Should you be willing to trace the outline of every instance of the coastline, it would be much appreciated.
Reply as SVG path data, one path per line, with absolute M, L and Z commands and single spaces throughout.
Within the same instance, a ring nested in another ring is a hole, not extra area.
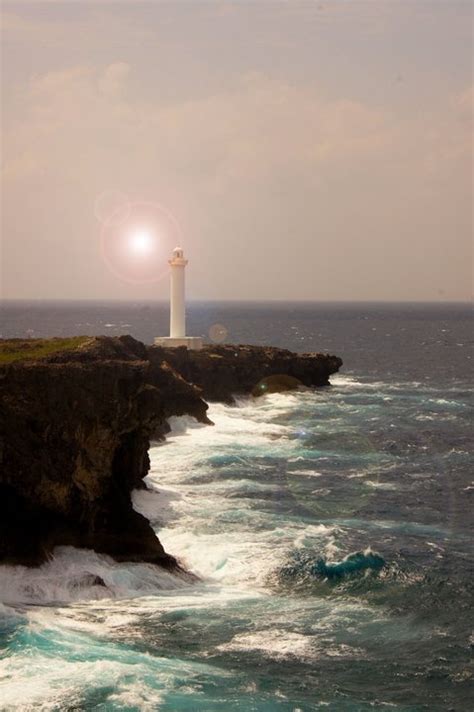
M 284 349 L 250 346 L 209 346 L 199 352 L 146 346 L 129 336 L 79 338 L 66 351 L 62 343 L 42 339 L 41 348 L 48 352 L 39 358 L 34 354 L 35 341 L 0 342 L 2 352 L 23 347 L 34 357 L 20 359 L 1 365 L 0 393 L 3 405 L 1 419 L 1 489 L 0 563 L 39 565 L 50 557 L 55 546 L 70 545 L 108 554 L 117 560 L 150 562 L 172 570 L 180 566 L 172 554 L 166 553 L 147 520 L 133 509 L 130 496 L 131 490 L 142 487 L 149 468 L 148 450 L 152 439 L 162 439 L 171 416 L 189 415 L 202 423 L 210 424 L 204 397 L 229 403 L 235 394 L 250 394 L 259 381 L 273 375 L 292 377 L 293 385 L 320 386 L 329 384 L 329 376 L 343 364 L 339 358 L 322 354 L 295 354 Z

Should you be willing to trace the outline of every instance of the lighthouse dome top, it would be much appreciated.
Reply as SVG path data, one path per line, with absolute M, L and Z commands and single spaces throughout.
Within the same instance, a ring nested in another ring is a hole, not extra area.
M 178 266 L 183 267 L 187 265 L 187 261 L 184 257 L 184 253 L 183 249 L 179 246 L 178 246 L 173 249 L 171 258 L 168 263 L 172 266 Z

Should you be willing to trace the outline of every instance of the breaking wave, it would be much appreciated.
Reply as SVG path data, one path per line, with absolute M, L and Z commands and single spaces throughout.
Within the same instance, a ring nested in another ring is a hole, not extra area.
M 151 449 L 148 489 L 133 492 L 134 507 L 149 518 L 165 548 L 200 579 L 194 582 L 146 564 L 119 563 L 93 552 L 62 547 L 40 569 L 0 568 L 0 635 L 9 651 L 0 661 L 0 696 L 6 710 L 106 709 L 202 712 L 250 709 L 310 712 L 318 703 L 335 710 L 366 710 L 389 705 L 401 710 L 429 704 L 431 710 L 442 709 L 427 680 L 444 674 L 444 709 L 464 701 L 467 665 L 468 633 L 460 622 L 472 603 L 472 587 L 467 586 L 470 538 L 463 524 L 467 519 L 464 467 L 465 409 L 454 405 L 456 394 L 433 396 L 433 387 L 406 383 L 369 385 L 353 377 L 336 377 L 330 389 L 240 399 L 235 406 L 212 404 L 210 416 L 216 427 L 206 427 L 187 419 L 172 419 L 168 441 Z M 425 430 L 412 431 L 415 418 L 435 411 L 455 414 L 456 434 L 447 419 L 421 421 Z M 356 671 L 359 683 L 348 685 Z

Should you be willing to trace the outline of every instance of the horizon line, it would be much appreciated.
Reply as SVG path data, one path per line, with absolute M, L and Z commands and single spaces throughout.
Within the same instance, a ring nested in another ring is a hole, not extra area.
M 342 304 L 346 305 L 359 304 L 435 304 L 442 305 L 451 304 L 474 305 L 474 297 L 465 299 L 406 299 L 402 300 L 374 299 L 272 299 L 201 299 L 191 298 L 187 300 L 186 304 L 307 304 Z M 0 303 L 32 303 L 30 302 L 105 304 L 129 304 L 133 303 L 156 304 L 169 304 L 169 299 L 153 299 L 95 298 L 75 298 L 69 297 L 65 298 L 51 297 L 16 297 L 14 298 L 1 298 Z

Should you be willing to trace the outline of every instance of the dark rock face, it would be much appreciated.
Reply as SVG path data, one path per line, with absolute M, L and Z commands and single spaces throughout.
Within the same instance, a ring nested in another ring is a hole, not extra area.
M 336 372 L 342 363 L 337 357 L 318 354 L 298 355 L 282 349 L 247 346 L 209 346 L 200 351 L 189 351 L 185 348 L 148 347 L 129 336 L 82 339 L 80 346 L 36 360 L 22 360 L 0 366 L 0 563 L 41 564 L 57 545 L 74 545 L 109 554 L 118 560 L 147 561 L 171 568 L 178 566 L 176 560 L 165 552 L 148 521 L 132 509 L 130 494 L 134 488 L 141 487 L 149 468 L 148 451 L 151 439 L 162 439 L 169 430 L 168 417 L 190 414 L 203 423 L 210 423 L 206 413 L 208 406 L 201 397 L 232 403 L 234 394 L 249 394 L 262 379 L 316 386 L 328 385 L 329 374 Z
M 17 362 L 0 368 L 0 562 L 38 564 L 48 557 L 54 546 L 67 544 L 94 549 L 111 555 L 117 559 L 148 561 L 171 567 L 176 565 L 174 558 L 166 554 L 147 520 L 132 509 L 130 491 L 140 485 L 149 468 L 148 450 L 150 438 L 166 424 L 166 419 L 172 415 L 192 414 L 201 422 L 207 422 L 207 404 L 201 399 L 199 390 L 187 383 L 166 364 L 149 363 L 144 345 L 128 337 L 114 338 L 90 339 L 85 348 L 55 355 L 45 360 Z
M 289 376 L 299 380 L 304 386 L 329 386 L 329 376 L 338 371 L 343 364 L 340 358 L 326 354 L 297 354 L 287 350 L 273 347 L 264 347 L 240 345 L 214 345 L 205 347 L 199 351 L 189 351 L 184 347 L 175 348 L 149 347 L 150 361 L 158 363 L 165 360 L 188 381 L 202 388 L 204 399 L 232 403 L 234 394 L 251 394 L 261 380 L 270 376 Z
M 301 381 L 295 377 L 283 374 L 276 374 L 274 375 L 266 376 L 260 380 L 252 390 L 252 395 L 255 397 L 260 397 L 269 394 L 289 391 L 298 389 L 299 387 L 303 385 Z

